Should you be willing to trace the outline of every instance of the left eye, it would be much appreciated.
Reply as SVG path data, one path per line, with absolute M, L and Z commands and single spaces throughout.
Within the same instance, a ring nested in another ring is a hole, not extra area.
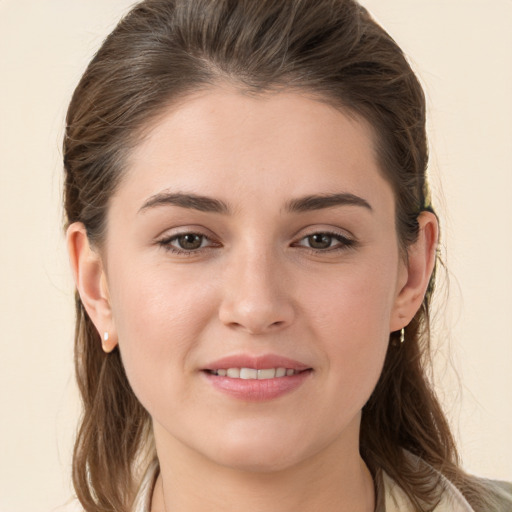
M 210 243 L 209 239 L 204 235 L 196 233 L 183 233 L 160 241 L 159 244 L 172 251 L 181 252 L 189 252 L 198 250 L 208 246 Z
M 315 233 L 305 237 L 300 240 L 297 245 L 307 247 L 316 250 L 326 250 L 345 247 L 352 245 L 353 241 L 339 234 L 327 233 Z

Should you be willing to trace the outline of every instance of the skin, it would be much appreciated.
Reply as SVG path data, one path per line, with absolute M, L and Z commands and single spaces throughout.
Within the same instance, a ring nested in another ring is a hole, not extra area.
M 391 332 L 408 325 L 421 303 L 434 262 L 438 229 L 434 215 L 421 213 L 419 240 L 408 249 L 407 264 L 401 256 L 395 226 L 395 203 L 392 189 L 381 173 L 375 156 L 373 131 L 366 123 L 314 99 L 290 92 L 252 98 L 225 87 L 196 94 L 164 114 L 130 156 L 126 174 L 110 202 L 106 239 L 100 251 L 90 247 L 81 223 L 69 227 L 68 242 L 73 271 L 82 300 L 100 333 L 110 332 L 102 347 L 110 352 L 118 343 L 127 374 L 136 395 L 152 417 L 161 470 L 154 493 L 152 509 L 178 512 L 207 510 L 282 511 L 370 511 L 374 509 L 373 481 L 358 452 L 361 411 L 380 375 Z M 250 403 L 215 390 L 201 370 L 219 358 L 240 353 L 253 355 L 276 354 L 300 361 L 313 369 L 302 385 L 290 393 L 268 401 Z M 290 212 L 290 202 L 311 195 L 325 196 L 333 193 L 357 195 L 361 204 L 344 204 Z M 224 203 L 228 212 L 203 211 L 162 201 L 162 194 L 204 195 Z M 182 249 L 177 235 L 199 234 L 199 250 Z M 331 233 L 317 246 L 312 235 Z

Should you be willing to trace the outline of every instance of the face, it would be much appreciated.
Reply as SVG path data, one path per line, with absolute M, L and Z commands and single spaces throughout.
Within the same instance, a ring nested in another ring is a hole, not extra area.
M 361 410 L 375 386 L 381 372 L 391 330 L 396 330 L 398 298 L 408 276 L 398 250 L 393 192 L 377 166 L 371 129 L 365 124 L 319 101 L 289 92 L 252 98 L 230 90 L 212 90 L 196 95 L 164 115 L 130 156 L 125 177 L 111 201 L 103 256 L 113 322 L 127 376 L 137 396 L 152 417 L 157 443 L 172 450 L 192 453 L 225 466 L 257 470 L 282 469 L 331 450 L 340 453 L 357 452 Z

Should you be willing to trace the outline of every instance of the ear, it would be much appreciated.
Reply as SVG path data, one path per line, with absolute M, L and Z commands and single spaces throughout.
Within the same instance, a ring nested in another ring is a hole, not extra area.
M 110 352 L 117 346 L 117 335 L 113 319 L 106 276 L 100 254 L 91 247 L 85 227 L 82 223 L 77 222 L 70 225 L 67 231 L 67 247 L 72 271 L 76 286 L 82 302 L 88 314 L 95 326 L 102 340 L 102 347 L 105 352 Z
M 397 331 L 408 325 L 421 306 L 435 265 L 439 231 L 437 217 L 433 213 L 425 211 L 418 216 L 419 228 L 418 240 L 407 248 L 407 261 L 403 262 L 403 267 L 400 272 L 399 287 L 390 324 L 390 332 Z

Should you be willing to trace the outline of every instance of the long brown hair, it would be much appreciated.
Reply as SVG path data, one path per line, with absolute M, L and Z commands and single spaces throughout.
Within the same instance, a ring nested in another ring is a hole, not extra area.
M 375 129 L 380 168 L 393 187 L 396 200 L 396 228 L 403 251 L 418 237 L 418 214 L 430 206 L 426 201 L 427 140 L 425 130 L 425 101 L 421 86 L 399 47 L 355 0 L 147 0 L 135 6 L 107 38 L 76 87 L 68 112 L 64 143 L 65 187 L 65 210 L 68 223 L 83 222 L 92 244 L 102 246 L 108 202 L 122 177 L 126 158 L 148 127 L 170 105 L 194 91 L 226 81 L 247 93 L 266 93 L 286 89 L 303 90 L 367 120 Z M 453 436 L 426 374 L 429 354 L 429 303 L 434 284 L 433 277 L 422 306 L 406 330 L 406 344 L 398 344 L 398 333 L 392 333 L 382 375 L 362 414 L 360 452 L 373 473 L 382 469 L 402 487 L 419 510 L 430 510 L 438 499 L 429 474 L 424 474 L 403 454 L 406 448 L 453 481 L 477 510 L 485 510 L 480 485 L 460 470 Z M 125 374 L 118 349 L 108 355 L 102 352 L 100 339 L 77 294 L 76 299 L 76 372 L 83 403 L 83 415 L 75 445 L 72 477 L 78 498 L 87 512 L 129 511 L 145 463 L 154 456 L 149 416 L 133 394 Z

